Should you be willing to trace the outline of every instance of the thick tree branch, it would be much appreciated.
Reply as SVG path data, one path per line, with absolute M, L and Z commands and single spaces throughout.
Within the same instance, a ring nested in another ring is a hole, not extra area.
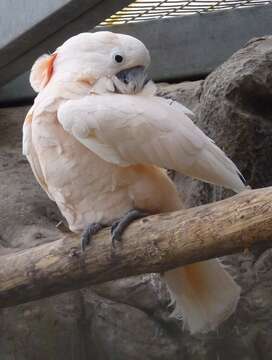
M 240 251 L 256 243 L 265 242 L 272 239 L 272 187 L 257 190 L 247 191 L 228 199 L 211 204 L 173 213 L 151 216 L 136 222 L 129 227 L 123 237 L 123 242 L 114 250 L 111 245 L 109 230 L 101 231 L 94 239 L 91 245 L 84 254 L 76 251 L 79 246 L 79 237 L 69 235 L 53 242 L 8 255 L 0 256 L 0 307 L 7 307 L 71 290 L 132 275 L 151 272 L 160 272 L 183 265 Z

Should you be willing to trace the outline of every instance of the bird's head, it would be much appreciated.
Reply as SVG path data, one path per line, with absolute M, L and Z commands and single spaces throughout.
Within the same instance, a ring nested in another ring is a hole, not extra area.
M 148 50 L 141 41 L 131 36 L 106 32 L 98 32 L 94 33 L 82 33 L 69 39 L 51 55 L 44 55 L 35 62 L 32 68 L 30 78 L 30 83 L 35 91 L 40 92 L 49 82 L 54 80 L 66 82 L 75 81 L 85 82 L 92 85 L 101 78 L 106 79 L 111 82 L 112 90 L 116 92 L 132 94 L 141 91 L 147 80 L 146 70 L 150 63 L 150 56 Z

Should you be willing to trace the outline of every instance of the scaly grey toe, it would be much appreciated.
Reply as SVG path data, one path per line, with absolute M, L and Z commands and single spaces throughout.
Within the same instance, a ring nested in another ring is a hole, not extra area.
M 99 231 L 105 227 L 106 226 L 100 223 L 92 223 L 88 225 L 82 233 L 80 241 L 81 247 L 82 252 L 84 252 L 87 246 L 89 245 L 93 235 L 97 234 Z
M 145 217 L 149 215 L 147 212 L 141 210 L 135 209 L 131 209 L 133 210 L 128 211 L 124 216 L 117 221 L 114 222 L 111 227 L 112 245 L 115 249 L 117 241 L 121 242 L 122 235 L 126 228 L 135 220 Z

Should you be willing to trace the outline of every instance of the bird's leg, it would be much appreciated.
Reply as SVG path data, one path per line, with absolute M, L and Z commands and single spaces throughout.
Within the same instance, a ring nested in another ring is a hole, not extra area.
M 92 223 L 88 225 L 82 233 L 80 241 L 81 246 L 81 250 L 84 252 L 86 248 L 86 246 L 88 246 L 91 240 L 93 235 L 97 234 L 100 230 L 107 226 L 107 225 L 99 223 Z
M 136 209 L 133 209 L 128 211 L 125 215 L 118 220 L 113 223 L 111 227 L 112 245 L 115 249 L 116 245 L 116 242 L 121 240 L 122 235 L 125 230 L 133 221 L 147 216 L 151 214 L 144 211 Z

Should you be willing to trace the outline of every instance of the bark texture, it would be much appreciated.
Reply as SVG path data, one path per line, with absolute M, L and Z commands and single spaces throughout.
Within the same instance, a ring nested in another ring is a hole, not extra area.
M 69 235 L 56 241 L 13 254 L 2 256 L 0 274 L 0 307 L 6 307 L 19 304 L 87 286 L 133 275 L 155 272 L 162 272 L 180 266 L 241 251 L 249 248 L 254 244 L 268 242 L 272 237 L 272 187 L 256 190 L 247 190 L 236 196 L 216 203 L 176 212 L 148 217 L 134 223 L 124 233 L 123 240 L 116 249 L 112 247 L 109 230 L 101 231 L 92 241 L 91 245 L 83 254 L 78 247 L 79 237 Z

